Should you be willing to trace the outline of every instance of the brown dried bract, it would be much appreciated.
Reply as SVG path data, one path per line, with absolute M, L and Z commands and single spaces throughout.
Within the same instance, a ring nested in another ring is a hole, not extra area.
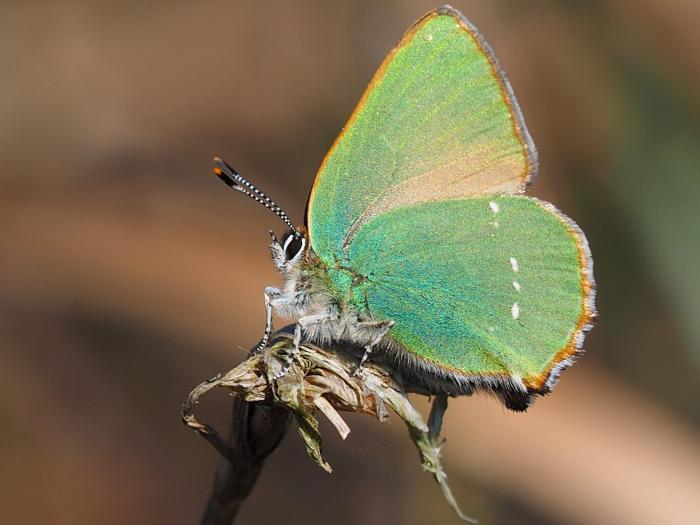
M 202 395 L 215 387 L 225 387 L 252 404 L 258 402 L 285 407 L 293 413 L 308 454 L 319 466 L 328 472 L 333 471 L 322 455 L 322 442 L 316 417 L 317 410 L 324 414 L 344 440 L 350 430 L 339 412 L 354 412 L 372 415 L 382 422 L 388 418 L 388 408 L 395 412 L 407 425 L 410 437 L 419 450 L 422 468 L 433 475 L 448 502 L 463 520 L 474 522 L 474 520 L 462 514 L 451 492 L 440 459 L 441 440 L 439 434 L 443 415 L 447 407 L 447 397 L 435 396 L 428 424 L 412 405 L 399 381 L 387 369 L 369 363 L 357 374 L 357 363 L 349 353 L 327 350 L 309 343 L 302 344 L 287 373 L 278 379 L 274 379 L 287 364 L 293 348 L 292 336 L 284 331 L 276 333 L 268 345 L 228 372 L 194 387 L 183 406 L 182 415 L 184 423 L 207 439 L 225 458 L 232 455 L 230 447 L 212 427 L 197 420 L 192 411 Z

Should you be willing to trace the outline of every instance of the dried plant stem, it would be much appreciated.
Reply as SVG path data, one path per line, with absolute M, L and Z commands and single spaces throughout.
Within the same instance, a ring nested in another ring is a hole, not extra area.
M 227 453 L 220 458 L 216 470 L 213 488 L 202 521 L 202 525 L 229 525 L 233 522 L 242 504 L 251 492 L 263 467 L 265 459 L 274 451 L 285 434 L 291 420 L 291 412 L 286 408 L 260 402 L 256 403 L 248 402 L 236 395 L 233 402 L 232 420 L 227 447 Z
M 422 468 L 433 475 L 448 502 L 463 520 L 475 522 L 461 512 L 450 490 L 440 459 L 442 418 L 447 408 L 447 397 L 441 394 L 435 397 L 428 424 L 410 403 L 404 385 L 386 368 L 373 363 L 368 364 L 357 374 L 357 360 L 348 352 L 331 351 L 306 343 L 301 345 L 286 373 L 281 375 L 293 346 L 291 335 L 283 330 L 276 333 L 267 346 L 224 375 L 200 384 L 190 394 L 182 409 L 183 421 L 216 448 L 223 457 L 217 468 L 214 486 L 203 521 L 205 525 L 227 525 L 233 522 L 242 503 L 252 490 L 267 456 L 278 446 L 293 416 L 308 454 L 326 472 L 333 470 L 323 457 L 316 413 L 324 414 L 344 439 L 351 431 L 339 412 L 348 411 L 372 415 L 381 421 L 388 417 L 388 407 L 406 423 L 411 439 L 419 450 Z M 223 440 L 212 427 L 197 420 L 192 412 L 199 397 L 215 387 L 224 387 L 236 394 L 231 431 L 228 441 Z

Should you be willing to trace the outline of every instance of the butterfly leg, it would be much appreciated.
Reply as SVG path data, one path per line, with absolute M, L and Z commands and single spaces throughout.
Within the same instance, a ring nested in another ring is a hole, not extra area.
M 291 352 L 286 357 L 286 361 L 283 367 L 272 379 L 276 380 L 284 376 L 289 370 L 294 360 L 298 355 L 302 337 L 303 331 L 308 331 L 309 326 L 316 324 L 320 324 L 335 320 L 339 317 L 336 312 L 329 314 L 320 314 L 303 316 L 298 319 L 295 328 L 293 339 L 293 347 Z
M 390 320 L 386 321 L 368 321 L 360 322 L 359 325 L 363 330 L 369 330 L 374 334 L 369 344 L 364 347 L 365 350 L 355 374 L 358 376 L 362 374 L 362 370 L 364 365 L 368 359 L 374 347 L 378 344 L 394 325 L 394 321 Z
M 282 296 L 282 291 L 277 288 L 271 287 L 266 287 L 264 293 L 264 297 L 266 317 L 265 328 L 264 334 L 260 342 L 254 351 L 254 353 L 263 349 L 269 341 L 272 330 L 272 318 L 273 302 Z

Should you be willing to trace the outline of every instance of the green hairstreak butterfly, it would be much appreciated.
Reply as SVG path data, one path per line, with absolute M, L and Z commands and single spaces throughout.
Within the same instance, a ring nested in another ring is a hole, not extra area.
M 494 392 L 510 409 L 525 410 L 535 395 L 550 392 L 562 370 L 573 362 L 595 317 L 593 265 L 585 236 L 578 226 L 549 203 L 523 195 L 537 170 L 537 154 L 510 85 L 491 50 L 476 28 L 455 9 L 445 5 L 419 19 L 384 60 L 320 167 L 308 198 L 305 227 L 295 227 L 285 213 L 265 194 L 217 158 L 215 172 L 225 183 L 271 209 L 290 229 L 279 242 L 273 233 L 270 247 L 274 263 L 286 279 L 283 289 L 265 289 L 266 323 L 263 346 L 271 334 L 272 312 L 296 318 L 295 345 L 306 339 L 317 343 L 346 342 L 366 348 L 361 366 L 372 350 L 385 353 L 398 371 L 435 393 L 469 394 L 477 390 Z

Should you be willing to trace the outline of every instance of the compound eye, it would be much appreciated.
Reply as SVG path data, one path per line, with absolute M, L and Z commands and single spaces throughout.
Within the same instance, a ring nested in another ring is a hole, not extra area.
M 285 239 L 283 247 L 286 261 L 289 261 L 293 259 L 303 250 L 305 243 L 304 237 L 293 234 L 291 234 Z

